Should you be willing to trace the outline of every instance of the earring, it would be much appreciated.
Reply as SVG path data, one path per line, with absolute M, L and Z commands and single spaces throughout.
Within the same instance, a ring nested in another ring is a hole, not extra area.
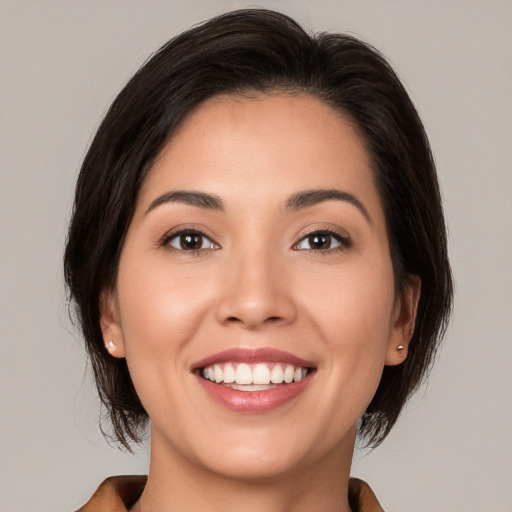
M 111 352 L 114 352 L 116 350 L 116 346 L 114 342 L 112 341 L 114 340 L 110 340 L 108 343 L 108 347 Z
M 399 352 L 403 351 L 405 347 L 402 345 L 400 345 L 396 347 L 396 350 Z

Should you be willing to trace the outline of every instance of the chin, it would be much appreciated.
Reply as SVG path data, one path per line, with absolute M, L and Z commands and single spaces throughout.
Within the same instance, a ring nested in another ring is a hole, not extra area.
M 212 474 L 239 482 L 254 483 L 264 483 L 269 480 L 276 481 L 292 474 L 299 474 L 304 470 L 321 462 L 336 465 L 347 459 L 351 460 L 355 438 L 356 427 L 352 426 L 335 431 L 319 433 L 314 427 L 313 432 L 304 425 L 298 425 L 294 428 L 279 426 L 278 421 L 269 428 L 268 424 L 271 420 L 267 417 L 266 426 L 262 428 L 246 428 L 239 424 L 230 428 L 220 429 L 209 436 L 202 435 L 198 438 L 189 440 L 189 446 L 193 448 L 195 454 L 183 454 L 190 459 L 195 459 L 196 464 Z M 345 435 L 337 435 L 346 430 Z
M 263 483 L 269 480 L 275 480 L 282 476 L 295 471 L 300 467 L 299 453 L 284 453 L 275 447 L 265 450 L 247 447 L 225 451 L 221 457 L 217 457 L 213 460 L 204 461 L 204 466 L 208 468 L 217 475 L 241 482 L 254 483 Z

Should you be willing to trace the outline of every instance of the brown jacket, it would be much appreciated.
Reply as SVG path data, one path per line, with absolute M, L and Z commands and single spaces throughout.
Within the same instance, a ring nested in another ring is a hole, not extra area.
M 87 503 L 76 512 L 127 512 L 130 507 L 135 503 L 140 496 L 145 486 L 147 478 L 146 476 L 138 475 L 136 476 L 123 476 L 111 477 L 105 480 Z M 359 479 L 351 478 L 349 484 L 349 502 L 353 512 L 384 512 L 370 487 L 366 483 Z

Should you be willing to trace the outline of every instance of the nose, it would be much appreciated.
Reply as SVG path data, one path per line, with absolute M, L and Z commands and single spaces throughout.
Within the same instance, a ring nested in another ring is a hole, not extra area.
M 296 312 L 290 286 L 290 282 L 286 277 L 287 271 L 275 256 L 252 253 L 244 256 L 239 255 L 235 256 L 226 264 L 217 311 L 218 321 L 222 324 L 228 326 L 236 326 L 250 330 L 258 330 L 270 325 L 283 325 L 293 322 Z

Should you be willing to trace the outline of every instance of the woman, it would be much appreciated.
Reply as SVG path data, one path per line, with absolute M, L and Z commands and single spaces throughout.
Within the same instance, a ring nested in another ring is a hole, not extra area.
M 151 426 L 151 459 L 148 477 L 115 477 L 106 481 L 81 511 L 238 510 L 285 511 L 382 511 L 369 486 L 349 477 L 356 434 L 375 447 L 387 436 L 405 403 L 427 372 L 450 314 L 452 287 L 444 222 L 433 157 L 419 117 L 394 72 L 376 50 L 351 37 L 337 34 L 307 35 L 291 18 L 267 10 L 242 10 L 215 18 L 172 39 L 143 66 L 114 101 L 89 149 L 79 177 L 65 257 L 65 275 L 86 342 L 101 399 L 110 414 L 114 437 L 125 447 L 140 441 L 149 419 Z

